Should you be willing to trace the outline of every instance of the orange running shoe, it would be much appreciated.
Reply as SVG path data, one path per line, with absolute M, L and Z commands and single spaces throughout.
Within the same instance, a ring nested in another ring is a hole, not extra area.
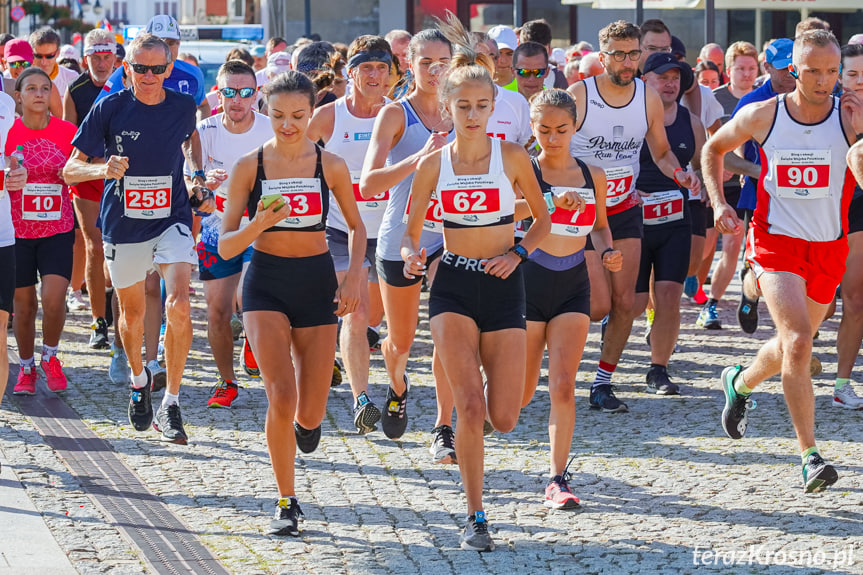
M 233 382 L 221 381 L 218 385 L 215 386 L 213 395 L 207 402 L 207 406 L 210 408 L 230 408 L 232 403 L 238 395 L 238 385 Z
M 260 377 L 260 371 L 247 338 L 245 339 L 241 356 L 241 364 L 245 372 L 252 377 Z

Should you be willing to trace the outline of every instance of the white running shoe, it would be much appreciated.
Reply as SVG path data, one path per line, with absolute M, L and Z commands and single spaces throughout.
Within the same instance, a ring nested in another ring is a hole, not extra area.
M 81 290 L 75 290 L 68 293 L 67 298 L 67 307 L 69 311 L 81 311 L 89 309 L 89 307 L 82 294 Z
M 863 398 L 858 397 L 853 388 L 853 387 L 849 381 L 840 389 L 834 391 L 833 406 L 838 407 L 855 410 L 863 409 Z

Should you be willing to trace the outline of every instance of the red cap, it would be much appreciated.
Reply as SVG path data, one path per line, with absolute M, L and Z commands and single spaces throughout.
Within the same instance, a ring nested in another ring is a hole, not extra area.
M 5 44 L 4 59 L 8 62 L 27 61 L 32 64 L 34 59 L 33 50 L 28 41 L 21 39 L 16 39 L 10 41 Z

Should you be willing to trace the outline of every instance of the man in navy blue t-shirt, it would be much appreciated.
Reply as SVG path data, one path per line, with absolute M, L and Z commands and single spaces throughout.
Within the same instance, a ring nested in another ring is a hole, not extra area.
M 142 33 L 129 47 L 124 67 L 131 81 L 131 86 L 96 103 L 81 125 L 73 141 L 73 153 L 63 172 L 68 184 L 103 178 L 105 182 L 99 217 L 105 256 L 120 305 L 119 332 L 131 366 L 132 389 L 128 413 L 130 422 L 140 432 L 152 425 L 162 433 L 163 440 L 183 444 L 187 441 L 178 405 L 180 382 L 191 343 L 192 333 L 188 292 L 192 267 L 197 261 L 191 229 L 192 217 L 189 197 L 183 178 L 184 156 L 194 174 L 196 199 L 202 200 L 205 181 L 201 169 L 200 143 L 196 129 L 195 104 L 191 97 L 162 87 L 164 80 L 171 72 L 171 54 L 168 45 L 157 36 Z M 166 351 L 167 387 L 162 404 L 154 418 L 151 397 L 153 377 L 140 356 L 146 310 L 145 281 L 150 271 L 156 271 L 164 278 L 167 292 L 166 310 L 167 314 Z M 213 200 L 208 200 L 198 209 L 212 212 Z

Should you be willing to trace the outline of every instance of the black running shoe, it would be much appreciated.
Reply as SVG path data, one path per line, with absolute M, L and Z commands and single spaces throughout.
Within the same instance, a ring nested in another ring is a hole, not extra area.
M 589 399 L 590 408 L 599 410 L 610 413 L 621 413 L 628 412 L 628 408 L 626 404 L 616 398 L 610 384 L 595 386 L 591 388 Z
M 679 386 L 670 381 L 666 367 L 651 367 L 647 373 L 646 378 L 647 388 L 646 392 L 661 395 L 679 395 Z
M 110 343 L 108 333 L 108 324 L 104 318 L 99 317 L 90 326 L 92 329 L 88 346 L 92 349 L 106 349 L 110 348 Z
M 758 311 L 759 298 L 751 299 L 745 295 L 745 290 L 741 287 L 741 295 L 737 310 L 737 316 L 738 322 L 741 328 L 745 333 L 750 334 L 754 333 L 757 329 L 759 320 Z M 741 271 L 741 281 L 743 282 L 747 274 L 751 272 L 746 266 Z
M 297 447 L 304 453 L 311 453 L 315 451 L 319 444 L 321 436 L 321 427 L 320 425 L 313 429 L 309 430 L 302 427 L 296 422 L 294 422 L 294 426 L 296 442 Z
M 810 493 L 814 493 L 819 492 L 833 484 L 838 480 L 838 475 L 834 467 L 826 463 L 822 458 L 819 453 L 816 452 L 809 455 L 802 468 L 805 492 Z
M 397 439 L 401 437 L 406 430 L 408 419 L 406 412 L 407 399 L 410 385 L 407 374 L 404 374 L 405 390 L 401 396 L 396 396 L 392 387 L 388 387 L 387 395 L 382 423 L 382 428 L 386 436 L 391 439 Z
M 381 414 L 379 410 L 375 405 L 368 397 L 366 392 L 362 392 L 356 399 L 354 410 L 354 423 L 357 430 L 358 434 L 363 435 L 377 430 L 376 423 L 381 419 Z
M 488 525 L 484 511 L 478 511 L 473 515 L 467 516 L 467 524 L 461 537 L 460 545 L 463 550 L 467 550 L 483 552 L 488 552 L 493 551 L 495 547 L 488 530 Z
M 131 388 L 130 399 L 128 410 L 128 415 L 129 421 L 136 431 L 145 431 L 151 428 L 154 416 L 151 399 L 152 379 L 152 375 L 147 367 L 143 367 L 147 377 L 147 384 L 141 388 Z
M 303 514 L 296 499 L 292 497 L 290 498 L 283 498 L 277 501 L 274 516 L 270 523 L 269 535 L 289 535 L 295 537 L 299 535 L 298 525 L 299 519 Z
M 450 426 L 445 424 L 436 427 L 432 430 L 433 438 L 429 451 L 432 456 L 434 463 L 443 464 L 457 464 L 457 459 L 454 444 L 454 432 Z
M 187 444 L 187 435 L 184 428 L 179 405 L 175 404 L 166 406 L 162 405 L 158 410 L 153 421 L 153 428 L 162 434 L 162 441 L 183 445 Z
M 733 439 L 741 439 L 745 433 L 748 425 L 748 410 L 755 410 L 756 404 L 750 395 L 745 395 L 737 392 L 734 387 L 736 379 L 743 371 L 741 366 L 726 367 L 721 376 L 721 383 L 725 398 L 725 406 L 723 410 L 721 422 L 726 435 Z
M 367 326 L 367 338 L 369 345 L 370 350 L 375 351 L 380 350 L 381 340 L 379 332 L 372 328 Z

